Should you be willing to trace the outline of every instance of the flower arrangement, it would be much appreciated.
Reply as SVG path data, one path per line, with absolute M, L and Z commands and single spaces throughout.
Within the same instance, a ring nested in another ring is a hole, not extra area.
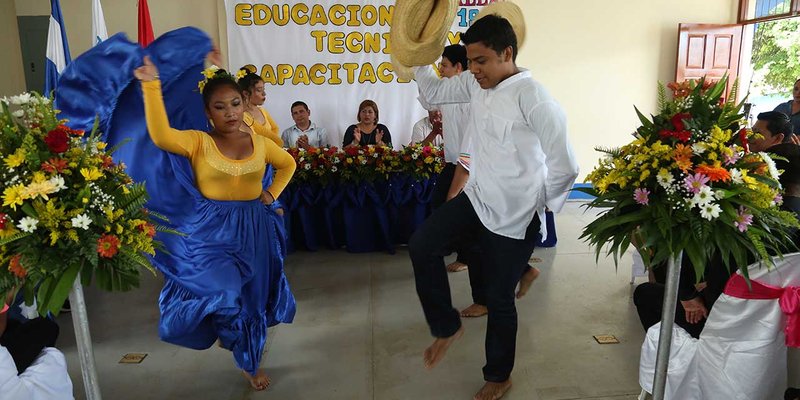
M 313 148 L 292 148 L 288 150 L 298 165 L 293 179 L 294 182 L 318 182 L 324 185 L 335 181 L 350 182 L 374 181 L 378 179 L 387 179 L 391 173 L 406 173 L 419 180 L 427 179 L 436 174 L 440 173 L 443 168 L 443 150 L 437 147 L 418 145 L 406 146 L 402 151 L 395 151 L 388 147 L 371 145 L 360 147 L 348 147 L 344 149 L 339 149 L 335 147 Z
M 434 175 L 439 173 L 443 170 L 444 154 L 442 149 L 434 146 L 426 145 L 420 143 L 416 143 L 409 146 L 405 146 L 399 155 L 405 163 L 405 172 L 417 179 L 427 179 Z
M 23 289 L 28 305 L 37 300 L 39 312 L 43 315 L 49 312 L 58 313 L 75 279 L 80 275 L 86 285 L 93 280 L 102 290 L 125 291 L 138 286 L 140 267 L 154 271 L 147 255 L 154 255 L 160 243 L 154 240 L 156 231 L 168 231 L 152 221 L 154 216 L 143 207 L 148 197 L 144 185 L 133 183 L 125 171 L 125 165 L 115 163 L 105 143 L 97 139 L 96 131 L 87 136 L 83 131 L 72 130 L 58 119 L 49 99 L 34 93 L 24 94 L 0 100 L 0 191 L 2 198 L 0 209 L 0 266 L 0 294 L 18 288 Z
M 799 226 L 794 214 L 778 209 L 782 201 L 778 170 L 768 153 L 749 153 L 748 138 L 754 133 L 737 127 L 743 116 L 740 112 L 742 104 L 735 104 L 736 84 L 727 102 L 722 98 L 728 83 L 726 78 L 713 84 L 702 80 L 669 85 L 673 95 L 670 100 L 664 87 L 659 85 L 659 113 L 649 119 L 637 110 L 642 126 L 637 129 L 634 141 L 618 149 L 596 149 L 607 154 L 587 178 L 592 187 L 579 190 L 597 197 L 586 206 L 607 209 L 594 221 L 585 227 L 582 237 L 595 246 L 598 258 L 605 245 L 615 260 L 632 244 L 640 251 L 647 265 L 657 265 L 685 251 L 694 266 L 698 277 L 702 277 L 707 262 L 715 253 L 720 255 L 727 266 L 731 258 L 745 275 L 749 256 L 770 262 L 770 254 L 781 254 L 790 243 L 790 230 Z

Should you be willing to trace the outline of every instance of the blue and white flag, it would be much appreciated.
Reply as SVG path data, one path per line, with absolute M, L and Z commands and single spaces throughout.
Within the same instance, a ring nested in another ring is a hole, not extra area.
M 92 9 L 92 39 L 93 47 L 103 41 L 107 40 L 108 35 L 103 12 L 101 5 L 100 0 L 93 0 Z
M 51 12 L 46 53 L 46 62 L 45 95 L 49 96 L 52 91 L 56 89 L 59 76 L 64 69 L 71 61 L 66 32 L 62 16 L 60 5 L 58 0 L 51 0 Z

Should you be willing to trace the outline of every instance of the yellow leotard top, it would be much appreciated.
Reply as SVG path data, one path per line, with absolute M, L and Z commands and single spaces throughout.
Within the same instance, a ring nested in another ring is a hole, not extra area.
M 295 170 L 295 162 L 291 155 L 270 140 L 258 135 L 251 135 L 253 146 L 253 153 L 249 157 L 239 160 L 230 159 L 222 154 L 211 136 L 205 132 L 194 130 L 178 130 L 170 127 L 163 100 L 160 81 L 142 82 L 147 127 L 151 138 L 156 146 L 166 151 L 186 157 L 190 160 L 195 176 L 197 188 L 208 199 L 228 201 L 241 201 L 258 199 L 262 191 L 262 181 L 266 168 L 266 164 L 272 164 L 277 171 L 271 186 L 267 189 L 275 200 L 288 184 Z
M 267 111 L 261 107 L 257 107 L 264 117 L 266 123 L 261 124 L 255 120 L 253 116 L 249 112 L 245 111 L 243 118 L 244 123 L 253 130 L 254 133 L 265 137 L 273 141 L 279 146 L 283 146 L 283 142 L 280 136 L 280 133 L 278 125 Z

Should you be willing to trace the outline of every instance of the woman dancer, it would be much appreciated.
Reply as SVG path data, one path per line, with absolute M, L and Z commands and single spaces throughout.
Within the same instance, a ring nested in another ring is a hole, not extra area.
M 245 105 L 241 90 L 234 78 L 223 70 L 216 71 L 205 83 L 201 91 L 206 115 L 213 124 L 211 131 L 177 130 L 170 127 L 165 107 L 157 68 L 146 55 L 144 65 L 134 70 L 134 75 L 142 84 L 147 128 L 154 143 L 164 151 L 188 158 L 199 195 L 195 200 L 192 228 L 171 256 L 173 262 L 159 265 L 165 276 L 165 285 L 159 300 L 161 312 L 160 334 L 164 341 L 196 349 L 206 349 L 218 340 L 223 347 L 232 351 L 237 366 L 256 390 L 266 389 L 271 382 L 264 371 L 259 369 L 268 327 L 279 322 L 291 322 L 294 312 L 295 304 L 273 244 L 281 240 L 274 212 L 263 204 L 270 205 L 287 185 L 296 166 L 292 157 L 269 139 L 241 131 Z M 278 171 L 267 190 L 261 190 L 267 164 L 271 164 Z
M 244 123 L 256 133 L 269 138 L 281 147 L 283 142 L 280 136 L 280 131 L 278 125 L 267 111 L 262 107 L 266 100 L 265 89 L 265 82 L 260 76 L 252 72 L 243 66 L 236 75 L 240 77 L 238 82 L 244 96 L 245 104 Z

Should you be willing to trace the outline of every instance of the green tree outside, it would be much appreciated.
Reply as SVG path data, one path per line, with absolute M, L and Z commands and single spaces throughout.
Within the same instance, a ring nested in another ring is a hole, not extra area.
M 790 96 L 795 82 L 800 76 L 800 18 L 793 18 L 758 24 L 754 36 L 752 61 L 754 70 L 754 84 L 760 87 L 763 94 L 775 94 Z

